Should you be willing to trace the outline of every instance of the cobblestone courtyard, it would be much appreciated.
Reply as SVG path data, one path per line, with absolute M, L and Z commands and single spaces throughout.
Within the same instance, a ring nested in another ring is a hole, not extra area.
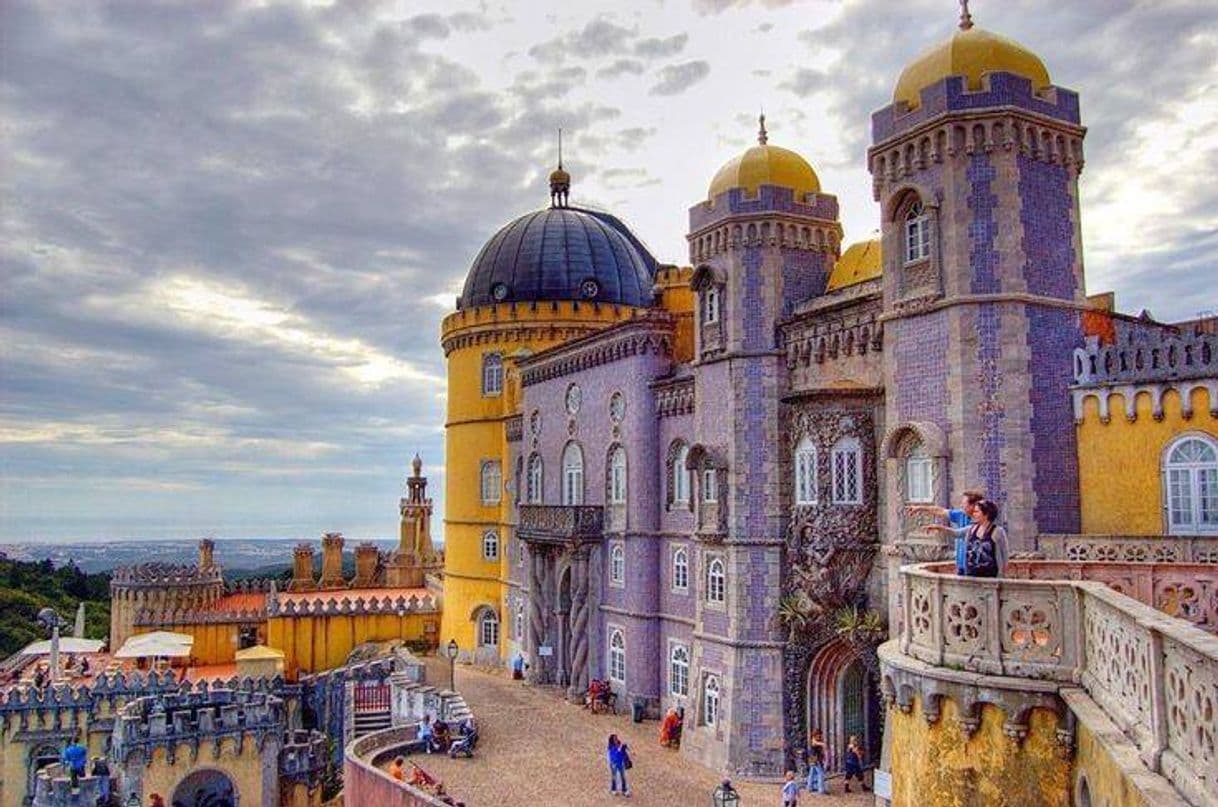
M 608 733 L 617 733 L 630 745 L 635 766 L 627 774 L 634 795 L 628 804 L 673 807 L 710 805 L 710 794 L 720 778 L 709 770 L 658 745 L 658 722 L 631 723 L 627 715 L 593 715 L 580 707 L 560 700 L 552 693 L 515 682 L 505 675 L 457 666 L 456 685 L 478 718 L 481 737 L 476 755 L 472 760 L 423 755 L 411 759 L 445 782 L 448 791 L 471 807 L 521 807 L 539 805 L 575 807 L 624 803 L 608 793 L 608 774 L 605 762 L 605 741 Z M 779 785 L 737 782 L 742 807 L 781 804 Z M 801 793 L 800 805 L 869 805 L 875 802 L 866 795 L 842 795 L 840 782 L 832 783 L 837 793 L 824 798 Z M 428 658 L 429 682 L 446 686 L 449 672 L 446 663 Z

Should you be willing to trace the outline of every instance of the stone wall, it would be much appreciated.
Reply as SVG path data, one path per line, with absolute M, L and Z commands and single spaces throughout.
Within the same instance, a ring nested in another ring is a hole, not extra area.
M 433 796 L 393 778 L 377 766 L 394 756 L 418 751 L 415 724 L 371 733 L 351 742 L 345 749 L 343 804 L 347 807 L 366 807 L 371 804 L 380 807 L 443 807 L 443 802 Z

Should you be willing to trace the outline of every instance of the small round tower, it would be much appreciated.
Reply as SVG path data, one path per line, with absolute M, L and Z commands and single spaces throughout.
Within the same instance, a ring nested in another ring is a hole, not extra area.
M 204 538 L 199 544 L 199 564 L 169 564 L 158 562 L 115 568 L 110 581 L 111 606 L 110 649 L 117 650 L 133 633 L 137 615 L 144 610 L 154 613 L 166 613 L 176 611 L 196 611 L 208 608 L 223 595 L 223 580 L 221 567 L 213 561 L 214 541 Z

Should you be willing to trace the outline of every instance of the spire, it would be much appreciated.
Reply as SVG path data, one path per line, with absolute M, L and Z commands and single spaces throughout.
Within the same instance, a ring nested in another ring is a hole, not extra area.
M 421 475 L 422 460 L 420 455 L 416 452 L 411 464 L 414 476 L 417 477 Z
M 966 31 L 973 27 L 972 17 L 969 10 L 969 0 L 959 0 L 961 11 L 959 21 L 959 29 Z
M 759 124 L 758 143 L 761 145 L 766 145 L 768 141 L 768 134 L 765 125 L 765 115 L 763 111 L 759 116 Z
M 551 203 L 552 207 L 566 207 L 571 178 L 569 173 L 564 170 L 562 159 L 562 129 L 558 128 L 558 168 L 550 174 L 550 183 Z

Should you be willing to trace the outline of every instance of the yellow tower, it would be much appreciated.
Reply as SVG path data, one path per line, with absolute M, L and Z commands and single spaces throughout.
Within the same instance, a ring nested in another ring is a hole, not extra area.
M 455 639 L 463 651 L 476 651 L 479 657 L 504 656 L 508 642 L 496 631 L 476 631 L 482 618 L 495 618 L 506 628 L 507 552 L 514 516 L 516 487 L 506 432 L 508 420 L 521 413 L 515 363 L 522 357 L 630 318 L 656 302 L 656 261 L 640 241 L 613 215 L 566 205 L 571 176 L 564 169 L 560 167 L 550 175 L 551 207 L 520 216 L 500 229 L 484 246 L 471 267 L 455 309 L 442 323 L 441 342 L 447 359 L 446 474 L 444 598 L 440 643 Z

